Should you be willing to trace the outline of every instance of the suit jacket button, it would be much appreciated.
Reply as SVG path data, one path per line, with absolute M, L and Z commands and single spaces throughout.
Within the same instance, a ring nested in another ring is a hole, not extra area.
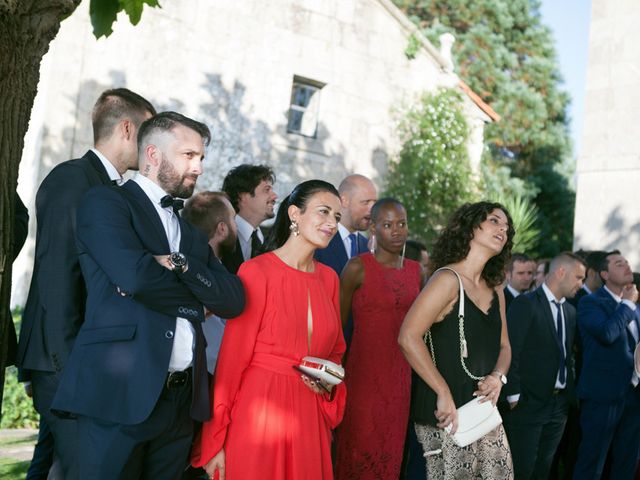
M 174 334 L 174 332 L 169 330 L 165 332 L 165 336 L 168 340 L 169 339 L 173 338 Z

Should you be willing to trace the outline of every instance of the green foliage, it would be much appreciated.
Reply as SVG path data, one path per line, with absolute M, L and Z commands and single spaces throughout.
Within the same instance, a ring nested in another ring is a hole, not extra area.
M 536 226 L 538 218 L 538 208 L 527 199 L 518 194 L 514 195 L 510 195 L 500 194 L 491 199 L 502 204 L 508 211 L 512 219 L 515 233 L 512 251 L 518 252 L 531 253 L 540 238 L 540 231 Z
M 2 402 L 2 417 L 0 421 L 0 428 L 38 428 L 39 416 L 33 407 L 32 399 L 26 395 L 23 384 L 18 381 L 17 370 L 15 367 L 8 367 L 5 372 L 5 379 Z M 17 332 L 19 332 L 21 323 L 22 307 L 16 307 L 12 312 L 13 321 Z
M 119 12 L 124 10 L 133 25 L 137 25 L 140 21 L 144 5 L 145 3 L 151 7 L 160 7 L 158 0 L 91 0 L 90 5 L 90 16 L 96 38 L 103 36 L 107 37 L 113 32 L 112 27 L 117 18 Z
M 34 409 L 32 399 L 27 396 L 22 385 L 17 378 L 17 369 L 14 367 L 8 367 L 6 372 L 2 404 L 3 408 L 3 413 L 0 428 L 38 428 L 39 417 L 37 413 Z
M 551 32 L 540 20 L 540 0 L 394 0 L 422 30 L 428 39 L 437 45 L 441 33 L 450 32 L 457 38 L 452 51 L 460 76 L 503 117 L 501 121 L 487 125 L 484 134 L 490 160 L 488 172 L 495 175 L 484 187 L 495 188 L 493 180 L 503 182 L 505 174 L 521 179 L 524 183 L 506 182 L 509 190 L 516 189 L 525 199 L 534 192 L 533 200 L 540 210 L 539 226 L 543 231 L 544 245 L 541 241 L 536 248 L 550 255 L 572 247 L 573 206 L 571 190 L 567 176 L 563 177 L 554 167 L 565 162 L 571 155 L 571 145 L 569 140 L 567 109 L 570 97 L 560 89 L 562 81 Z M 542 222 L 546 222 L 547 231 L 554 234 L 553 242 L 548 242 Z M 551 184 L 556 195 L 549 197 L 543 191 Z
M 404 52 L 407 59 L 412 60 L 415 58 L 418 52 L 421 47 L 421 43 L 415 35 L 411 34 L 408 40 L 408 44 Z
M 473 197 L 473 186 L 466 143 L 468 136 L 468 128 L 461 107 L 461 98 L 459 92 L 452 90 L 442 90 L 437 93 L 423 95 L 416 104 L 411 106 L 400 121 L 399 130 L 403 145 L 396 162 L 390 165 L 387 193 L 403 202 L 407 210 L 411 234 L 429 243 L 433 241 L 451 213 L 455 208 Z

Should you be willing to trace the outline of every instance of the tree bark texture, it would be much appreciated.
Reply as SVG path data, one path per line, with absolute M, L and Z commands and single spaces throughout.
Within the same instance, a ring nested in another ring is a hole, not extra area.
M 60 22 L 76 9 L 81 0 L 0 0 L 0 224 L 1 228 L 0 261 L 0 399 L 3 391 L 5 366 L 7 361 L 8 331 L 12 320 L 9 310 L 11 287 L 14 198 L 16 191 L 19 164 L 40 74 L 40 63 L 51 42 L 59 30 Z

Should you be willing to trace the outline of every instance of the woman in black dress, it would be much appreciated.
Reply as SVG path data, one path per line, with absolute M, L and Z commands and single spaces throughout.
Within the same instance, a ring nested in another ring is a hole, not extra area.
M 437 241 L 431 256 L 434 273 L 406 316 L 400 331 L 399 342 L 407 359 L 415 373 L 412 397 L 411 418 L 415 423 L 416 433 L 427 456 L 427 475 L 429 479 L 470 478 L 513 479 L 512 461 L 504 430 L 501 425 L 479 440 L 466 447 L 458 447 L 443 429 L 449 427 L 454 434 L 458 426 L 457 409 L 477 396 L 496 405 L 511 359 L 505 316 L 504 297 L 501 286 L 504 279 L 504 268 L 510 256 L 514 231 L 511 220 L 505 208 L 498 203 L 480 202 L 462 206 L 455 213 Z M 464 364 L 461 360 L 461 342 L 458 314 L 459 301 L 465 302 L 464 333 L 466 340 Z M 435 363 L 424 339 L 430 330 Z M 464 298 L 459 298 L 458 273 L 465 290 Z M 476 381 L 469 374 L 481 380 Z

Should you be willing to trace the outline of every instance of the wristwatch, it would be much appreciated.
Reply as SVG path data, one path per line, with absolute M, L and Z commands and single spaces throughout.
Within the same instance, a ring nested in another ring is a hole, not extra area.
M 169 256 L 169 260 L 173 266 L 173 271 L 177 273 L 181 273 L 185 271 L 187 267 L 187 261 L 186 257 L 183 253 L 177 252 L 172 252 Z
M 503 385 L 506 385 L 507 383 L 507 377 L 499 371 L 496 370 L 491 373 L 491 374 L 499 379 Z

